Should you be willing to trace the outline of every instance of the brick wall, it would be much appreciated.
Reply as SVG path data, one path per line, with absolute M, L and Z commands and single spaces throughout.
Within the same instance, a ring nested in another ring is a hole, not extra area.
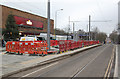
M 0 4 L 0 28 L 2 28 L 2 6 Z
M 43 22 L 43 30 L 36 29 L 30 28 L 24 28 L 22 27 L 18 29 L 24 32 L 29 32 L 27 31 L 32 32 L 37 32 L 38 33 L 43 32 L 47 32 L 47 18 L 46 18 L 36 15 L 29 13 L 25 12 L 15 9 L 4 6 L 2 6 L 2 17 L 3 15 L 2 19 L 3 23 L 2 21 L 2 28 L 6 28 L 5 27 L 6 20 L 9 14 L 11 14 L 22 17 L 31 19 L 32 20 L 40 21 Z M 54 29 L 53 31 L 54 26 L 54 22 L 55 21 L 51 20 L 51 32 L 53 35 Z

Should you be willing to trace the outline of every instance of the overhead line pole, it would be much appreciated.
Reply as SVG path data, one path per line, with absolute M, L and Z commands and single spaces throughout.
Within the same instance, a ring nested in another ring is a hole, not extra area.
M 89 21 L 69 21 L 71 22 L 75 22 L 73 23 L 78 22 L 89 22 L 88 27 L 89 27 L 88 40 L 92 40 L 91 33 L 90 34 L 91 29 L 90 31 L 91 27 L 91 22 L 108 22 L 113 20 L 100 21 L 91 21 L 91 15 L 89 15 Z
M 73 21 L 73 40 L 75 40 L 75 23 Z
M 70 17 L 69 15 L 69 20 L 68 29 L 67 40 L 68 40 L 69 33 L 70 29 Z
M 54 33 L 54 37 L 56 40 L 56 33 L 57 21 L 57 10 L 55 13 L 55 22 Z
M 50 51 L 50 0 L 48 0 L 48 8 L 47 15 L 48 19 L 47 32 L 47 38 L 48 50 L 46 51 Z
M 73 34 L 75 30 L 75 26 L 74 28 L 75 24 L 73 21 Z
M 70 15 L 69 17 L 69 26 L 68 37 L 69 37 L 70 25 Z
M 91 24 L 91 16 L 89 14 L 89 40 L 91 40 L 90 28 Z
M 87 40 L 89 40 L 89 33 L 87 33 Z M 88 32 L 88 25 L 87 23 L 87 28 L 86 32 Z

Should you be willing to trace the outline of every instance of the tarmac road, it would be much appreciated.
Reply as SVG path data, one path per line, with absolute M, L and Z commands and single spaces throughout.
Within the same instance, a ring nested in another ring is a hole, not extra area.
M 21 79 L 27 77 L 35 78 L 38 77 L 38 78 L 39 79 L 39 77 L 64 77 L 68 78 L 81 77 L 104 77 L 107 68 L 112 55 L 113 50 L 114 46 L 115 45 L 110 44 L 106 44 L 108 45 L 105 45 L 91 49 L 80 53 L 63 60 L 62 60 L 46 65 L 35 68 L 22 72 L 15 74 L 9 77 L 11 77 L 11 78 L 15 77 Z

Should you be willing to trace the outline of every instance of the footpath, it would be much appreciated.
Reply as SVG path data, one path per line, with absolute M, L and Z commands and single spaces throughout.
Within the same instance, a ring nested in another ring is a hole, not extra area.
M 119 79 L 120 79 L 120 46 L 119 44 L 117 49 L 118 55 L 118 75 Z
M 115 57 L 116 55 L 115 60 L 115 64 L 114 75 L 114 79 L 120 79 L 120 45 L 118 45 L 120 44 L 116 45 L 116 49 L 115 54 L 116 52 Z
M 7 50 L 6 49 L 6 47 L 0 47 L 0 52 Z
M 33 68 L 39 66 L 47 64 L 52 62 L 57 61 L 61 59 L 67 58 L 67 57 L 81 52 L 95 47 L 100 46 L 100 44 L 95 44 L 97 45 L 94 45 L 86 47 L 81 48 L 71 51 L 66 52 L 59 54 L 53 54 L 42 57 L 40 56 L 32 56 L 34 57 L 30 56 L 20 55 L 21 56 L 15 55 L 11 55 L 11 56 L 8 54 L 6 54 L 2 55 L 2 67 L 0 67 L 1 68 L 2 68 L 0 71 L 2 70 L 2 74 L 0 74 L 0 78 L 1 76 L 4 77 L 14 74 L 18 72 L 25 71 L 25 70 Z M 8 58 L 11 57 L 10 59 Z

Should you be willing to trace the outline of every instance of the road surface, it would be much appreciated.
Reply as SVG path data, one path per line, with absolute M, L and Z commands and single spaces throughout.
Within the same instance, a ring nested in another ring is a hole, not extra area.
M 35 68 L 22 72 L 9 76 L 11 77 L 15 77 L 21 79 L 26 77 L 30 77 L 34 79 L 36 77 L 38 77 L 38 78 L 39 79 L 39 77 L 60 77 L 70 78 L 74 79 L 76 77 L 101 77 L 101 78 L 105 76 L 105 75 L 108 71 L 107 70 L 109 62 L 113 53 L 114 45 L 110 44 L 107 44 L 105 45 L 91 49 L 80 53 L 65 59 L 49 64 Z

